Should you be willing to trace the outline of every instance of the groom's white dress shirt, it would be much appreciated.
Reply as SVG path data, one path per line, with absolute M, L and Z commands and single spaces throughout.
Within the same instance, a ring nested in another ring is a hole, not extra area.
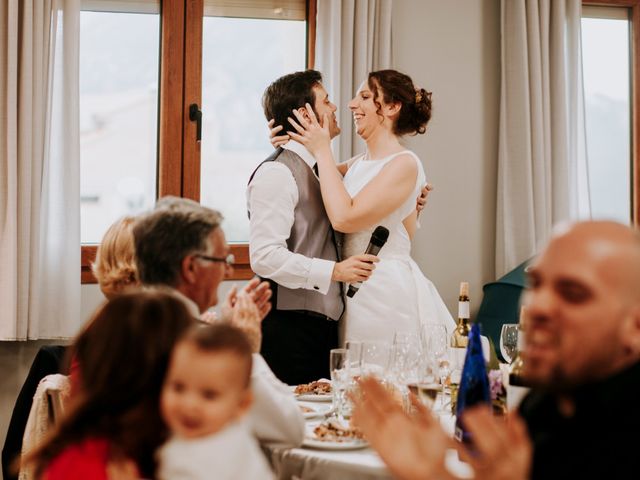
M 299 199 L 298 187 L 289 168 L 277 161 L 269 161 L 260 167 L 247 189 L 247 206 L 250 213 L 250 236 L 249 245 L 252 270 L 261 277 L 270 279 L 287 288 L 293 289 L 300 288 L 318 291 L 323 294 L 328 293 L 335 262 L 318 258 L 311 258 L 289 251 L 286 241 L 290 235 L 294 219 L 294 212 Z M 305 147 L 294 141 L 290 141 L 283 147 L 301 157 L 310 168 L 317 162 Z

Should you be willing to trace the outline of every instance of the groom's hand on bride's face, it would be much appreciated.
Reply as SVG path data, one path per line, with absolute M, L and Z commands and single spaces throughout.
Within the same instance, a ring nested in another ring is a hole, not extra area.
M 355 255 L 335 264 L 332 276 L 332 280 L 348 283 L 353 283 L 361 281 L 366 281 L 372 274 L 375 268 L 375 264 L 380 260 L 377 256 L 369 254 L 362 254 L 360 255 Z
M 270 142 L 275 149 L 286 144 L 290 139 L 289 135 L 285 134 L 286 135 L 276 135 L 283 130 L 283 126 L 281 125 L 274 126 L 275 120 L 271 119 L 268 123 L 269 131 L 269 138 Z

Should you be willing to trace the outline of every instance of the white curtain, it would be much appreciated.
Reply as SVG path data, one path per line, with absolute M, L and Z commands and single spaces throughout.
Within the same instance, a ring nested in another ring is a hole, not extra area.
M 0 103 L 0 340 L 52 338 L 66 338 L 75 334 L 80 322 L 79 156 L 79 0 L 1 0 L 0 6 Z
M 342 132 L 333 145 L 338 162 L 347 160 L 364 147 L 354 129 L 352 117 L 348 107 L 349 102 L 370 71 L 391 68 L 391 24 L 392 0 L 318 0 L 317 7 L 316 45 L 315 68 L 323 74 L 323 82 L 330 98 L 338 107 L 337 116 Z
M 496 274 L 502 275 L 533 255 L 549 237 L 553 226 L 559 222 L 589 215 L 586 161 L 585 126 L 580 43 L 581 0 L 502 0 L 501 15 L 502 43 L 502 64 L 497 205 Z

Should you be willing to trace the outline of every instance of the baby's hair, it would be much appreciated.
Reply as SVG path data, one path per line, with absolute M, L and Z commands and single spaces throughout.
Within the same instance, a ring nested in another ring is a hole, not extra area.
M 249 385 L 251 376 L 252 364 L 252 349 L 249 341 L 245 334 L 237 328 L 228 324 L 220 324 L 208 325 L 198 324 L 189 329 L 181 339 L 180 343 L 184 342 L 195 346 L 198 350 L 209 353 L 222 352 L 231 352 L 237 355 L 245 366 L 244 373 L 246 381 L 245 387 Z

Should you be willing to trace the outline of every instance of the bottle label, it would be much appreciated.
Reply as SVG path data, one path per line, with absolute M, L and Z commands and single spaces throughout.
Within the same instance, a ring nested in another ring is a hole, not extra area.
M 458 318 L 470 319 L 470 302 L 468 301 L 460 301 L 458 304 Z

